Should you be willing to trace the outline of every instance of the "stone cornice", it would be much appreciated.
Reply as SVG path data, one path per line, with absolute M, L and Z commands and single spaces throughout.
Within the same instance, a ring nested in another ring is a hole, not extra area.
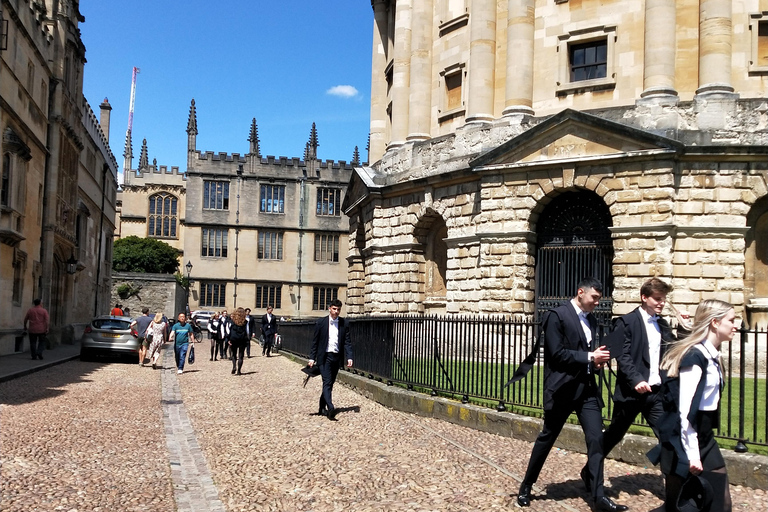
M 729 226 L 681 226 L 670 223 L 665 224 L 625 226 L 613 227 L 608 228 L 612 234 L 612 238 L 626 238 L 634 236 L 648 237 L 655 236 L 708 236 L 714 234 L 722 234 L 734 237 L 742 237 L 750 228 L 746 226 L 735 227 Z
M 467 235 L 446 238 L 444 240 L 448 247 L 455 247 L 465 245 L 474 245 L 482 243 L 515 241 L 516 242 L 523 240 L 532 243 L 536 242 L 537 236 L 535 232 L 526 230 L 522 231 L 498 232 L 484 232 Z
M 368 257 L 374 255 L 379 255 L 403 253 L 419 253 L 423 252 L 423 248 L 422 244 L 416 243 L 404 243 L 400 244 L 393 244 L 385 246 L 373 246 L 363 249 L 364 257 Z

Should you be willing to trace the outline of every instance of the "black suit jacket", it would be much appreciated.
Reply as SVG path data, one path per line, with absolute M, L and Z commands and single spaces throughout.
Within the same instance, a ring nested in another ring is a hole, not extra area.
M 309 360 L 314 360 L 317 365 L 322 365 L 326 360 L 329 337 L 329 316 L 320 319 L 316 322 L 315 327 L 312 344 L 309 356 Z M 353 359 L 352 343 L 348 323 L 344 318 L 338 316 L 339 324 L 339 353 L 343 361 Z
M 602 407 L 602 401 L 596 386 L 592 364 L 589 360 L 589 352 L 595 348 L 589 345 L 574 307 L 570 301 L 549 312 L 544 327 L 544 361 L 545 365 L 544 396 L 544 411 L 564 406 L 571 407 L 573 402 L 591 395 L 596 395 Z M 591 313 L 586 317 L 591 327 L 593 342 L 596 338 L 597 321 Z
M 617 357 L 618 369 L 618 377 L 613 398 L 617 402 L 637 400 L 641 396 L 634 390 L 635 386 L 641 382 L 648 381 L 650 373 L 650 357 L 649 344 L 646 327 L 639 307 L 616 320 L 613 332 L 623 332 L 623 340 L 621 352 Z M 661 333 L 660 360 L 668 345 L 674 338 L 671 328 L 667 321 L 659 316 L 658 323 Z
M 272 316 L 271 321 L 267 321 L 269 320 L 266 314 L 261 317 L 261 332 L 266 336 L 268 336 L 277 333 L 277 319 L 274 314 L 270 315 Z

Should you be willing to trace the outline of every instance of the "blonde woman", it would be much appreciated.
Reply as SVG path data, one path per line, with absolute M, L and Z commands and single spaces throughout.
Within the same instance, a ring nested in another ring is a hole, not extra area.
M 156 369 L 156 365 L 160 355 L 160 349 L 164 343 L 167 337 L 167 323 L 164 321 L 162 312 L 157 312 L 152 322 L 148 328 L 148 330 L 152 335 L 152 340 L 148 352 L 150 361 L 151 360 L 153 369 Z
M 720 397 L 724 383 L 720 360 L 720 347 L 723 342 L 732 340 L 737 329 L 735 312 L 732 305 L 723 301 L 711 299 L 702 302 L 696 310 L 691 334 L 673 345 L 666 353 L 660 365 L 661 370 L 667 372 L 664 383 L 665 413 L 659 426 L 661 443 L 656 459 L 666 477 L 666 490 L 665 511 L 677 511 L 680 492 L 685 481 L 691 475 L 697 475 L 708 482 L 713 489 L 712 511 L 728 512 L 732 509 L 728 478 L 724 460 L 714 437 L 714 430 L 718 428 Z

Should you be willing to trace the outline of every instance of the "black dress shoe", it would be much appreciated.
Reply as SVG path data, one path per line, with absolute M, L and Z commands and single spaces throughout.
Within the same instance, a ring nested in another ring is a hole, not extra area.
M 585 465 L 581 470 L 580 475 L 583 483 L 587 492 L 587 493 L 591 494 L 592 490 L 591 489 L 591 476 L 589 472 L 588 467 Z
M 523 483 L 520 488 L 518 493 L 517 500 L 517 506 L 522 507 L 526 507 L 530 506 L 531 492 L 531 485 Z
M 327 410 L 323 408 L 319 409 L 317 414 L 321 416 L 326 416 L 327 414 Z
M 337 409 L 335 408 L 328 410 L 327 415 L 329 420 L 336 421 Z
M 626 511 L 629 509 L 627 506 L 614 503 L 613 501 L 606 497 L 602 497 L 595 500 L 594 511 L 605 512 L 613 512 Z

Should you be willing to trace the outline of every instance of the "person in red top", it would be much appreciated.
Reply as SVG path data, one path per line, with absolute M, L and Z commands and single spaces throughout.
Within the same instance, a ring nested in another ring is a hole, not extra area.
M 113 316 L 124 316 L 124 312 L 121 308 L 120 304 L 115 304 L 115 307 L 111 309 L 110 315 Z
M 46 341 L 46 336 L 49 331 L 49 313 L 42 307 L 40 298 L 33 301 L 34 306 L 28 310 L 24 318 L 24 331 L 29 333 L 30 339 L 30 348 L 32 359 L 44 359 L 42 354 Z

